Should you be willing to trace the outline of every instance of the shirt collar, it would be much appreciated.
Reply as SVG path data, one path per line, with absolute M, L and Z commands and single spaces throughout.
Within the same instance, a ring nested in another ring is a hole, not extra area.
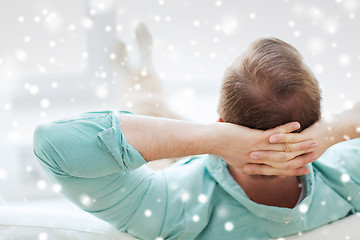
M 309 208 L 311 204 L 314 190 L 314 174 L 313 169 L 311 164 L 307 165 L 310 171 L 308 175 L 301 176 L 303 184 L 305 197 L 297 206 L 291 209 L 265 205 L 256 203 L 250 200 L 245 193 L 238 183 L 232 177 L 228 170 L 227 165 L 221 158 L 215 155 L 209 155 L 209 159 L 206 163 L 206 167 L 212 176 L 225 191 L 235 199 L 248 210 L 248 211 L 257 216 L 271 221 L 285 223 L 293 222 L 298 220 L 306 213 Z

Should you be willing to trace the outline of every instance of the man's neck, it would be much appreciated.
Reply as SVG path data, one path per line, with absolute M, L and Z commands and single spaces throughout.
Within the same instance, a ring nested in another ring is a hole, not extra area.
M 291 208 L 295 207 L 299 199 L 301 192 L 301 186 L 298 178 L 294 176 L 295 177 L 261 176 L 253 176 L 245 174 L 241 169 L 228 166 L 229 171 L 235 181 L 239 184 L 250 199 L 255 202 L 261 204 L 272 206 Z

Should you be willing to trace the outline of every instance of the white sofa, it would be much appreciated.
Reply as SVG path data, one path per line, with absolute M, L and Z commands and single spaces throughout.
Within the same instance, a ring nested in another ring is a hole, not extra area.
M 118 231 L 105 222 L 96 218 L 64 200 L 52 200 L 50 201 L 41 201 L 34 203 L 13 204 L 5 205 L 0 205 L 0 240 L 61 240 L 134 240 L 135 238 L 127 234 Z
M 105 222 L 100 220 L 85 212 L 65 200 L 52 200 L 50 201 L 41 201 L 28 203 L 0 205 L 0 240 L 28 240 L 32 239 L 41 240 L 134 240 L 135 238 L 127 234 L 118 231 Z M 351 239 L 360 239 L 360 214 L 356 214 L 349 217 L 317 229 L 312 231 L 278 239 L 279 240 L 313 240 L 324 239 L 328 240 Z

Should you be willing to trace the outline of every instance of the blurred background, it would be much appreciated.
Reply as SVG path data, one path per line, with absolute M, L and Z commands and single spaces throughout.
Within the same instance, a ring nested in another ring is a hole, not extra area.
M 354 103 L 360 100 L 360 4 L 358 0 L 326 0 L 312 1 L 288 0 L 250 1 L 228 0 L 180 0 L 176 1 L 164 0 L 61 0 L 0 0 L 0 29 L 2 33 L 0 39 L 0 154 L 0 202 L 25 202 L 39 199 L 59 197 L 60 186 L 51 186 L 40 169 L 32 152 L 32 134 L 37 124 L 82 112 L 100 110 L 114 110 L 125 104 L 123 96 L 123 77 L 121 73 L 121 61 L 117 57 L 116 48 L 120 40 L 126 42 L 131 64 L 136 64 L 139 59 L 134 33 L 136 25 L 141 21 L 147 25 L 154 38 L 153 59 L 156 70 L 165 90 L 167 101 L 173 110 L 185 117 L 194 121 L 211 122 L 217 119 L 216 109 L 222 75 L 225 69 L 253 40 L 265 36 L 275 36 L 295 46 L 303 55 L 305 60 L 319 80 L 323 93 L 323 110 L 325 114 L 338 112 L 352 107 Z

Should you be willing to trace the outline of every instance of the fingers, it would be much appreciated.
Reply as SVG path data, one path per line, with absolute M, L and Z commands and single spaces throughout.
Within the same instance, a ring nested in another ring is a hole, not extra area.
M 290 122 L 276 127 L 272 129 L 267 130 L 266 132 L 271 135 L 278 133 L 290 133 L 294 131 L 299 129 L 300 128 L 300 124 L 297 122 Z
M 283 163 L 273 162 L 266 162 L 266 164 L 256 164 L 252 163 L 247 165 L 243 167 L 244 172 L 251 175 L 255 174 L 260 175 L 277 175 L 296 176 L 308 174 L 308 169 L 304 166 L 316 160 L 317 156 L 316 154 L 311 152 L 297 157 L 292 160 Z
M 275 169 L 267 165 L 249 164 L 248 164 L 243 167 L 243 169 L 246 174 L 253 175 L 267 175 L 269 176 L 274 175 L 293 176 L 297 176 L 309 174 L 309 172 L 310 172 L 308 168 L 304 166 L 296 169 L 292 169 L 286 170 Z
M 306 140 L 306 141 L 291 143 L 284 143 L 270 144 L 270 143 L 263 147 L 264 150 L 268 150 L 263 152 L 272 151 L 283 152 L 287 153 L 294 152 L 303 152 L 299 154 L 301 154 L 309 150 L 314 149 L 318 146 L 317 142 L 314 140 Z
M 278 162 L 265 162 L 265 164 L 272 167 L 277 169 L 284 170 L 296 169 L 304 166 L 311 162 L 315 161 L 317 159 L 317 155 L 314 153 L 306 153 L 306 154 L 299 156 L 298 156 L 293 159 L 292 160 L 280 163 Z
M 251 163 L 255 163 L 276 162 L 284 162 L 294 158 L 297 156 L 313 151 L 318 147 L 317 142 L 312 140 L 307 140 L 309 141 L 298 142 L 300 143 L 286 144 L 287 143 L 281 144 L 271 144 L 272 150 L 262 151 L 255 151 L 250 153 Z
M 278 133 L 277 134 L 271 135 L 269 139 L 269 142 L 272 143 L 291 143 L 298 142 L 306 140 L 310 140 L 306 136 L 300 133 L 290 133 L 286 134 Z

